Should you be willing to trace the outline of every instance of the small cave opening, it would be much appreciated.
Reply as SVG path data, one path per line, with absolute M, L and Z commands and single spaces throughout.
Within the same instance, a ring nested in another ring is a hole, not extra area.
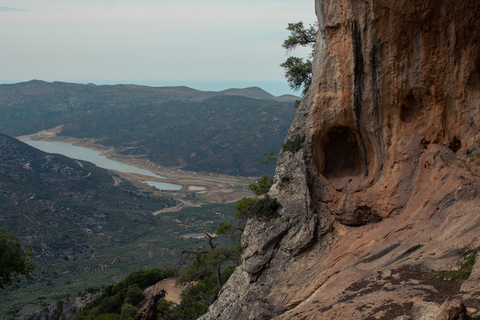
M 455 136 L 450 142 L 448 146 L 454 153 L 458 153 L 456 152 L 461 149 L 462 145 L 460 140 Z
M 400 118 L 402 122 L 405 122 L 413 118 L 419 108 L 420 104 L 419 103 L 415 97 L 413 92 L 411 89 L 409 92 L 402 102 L 400 109 Z
M 359 137 L 355 129 L 344 126 L 338 126 L 330 129 L 321 139 L 319 149 L 316 153 L 316 164 L 319 171 L 326 179 L 331 179 L 362 175 L 365 171 L 365 163 Z
M 367 206 L 358 206 L 353 213 L 343 215 L 336 218 L 341 223 L 348 226 L 355 227 L 359 227 L 380 222 L 384 219 L 375 211 L 371 208 Z

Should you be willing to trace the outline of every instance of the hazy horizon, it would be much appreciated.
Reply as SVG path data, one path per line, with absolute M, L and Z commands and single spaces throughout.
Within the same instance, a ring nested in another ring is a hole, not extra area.
M 157 81 L 133 81 L 127 82 L 105 81 L 97 81 L 95 82 L 86 80 L 82 81 L 72 81 L 56 80 L 50 81 L 42 79 L 30 79 L 22 81 L 7 81 L 0 83 L 0 85 L 6 84 L 5 85 L 29 82 L 35 80 L 49 82 L 47 83 L 57 82 L 61 82 L 79 84 L 93 84 L 98 86 L 105 85 L 135 85 L 153 87 L 172 87 L 183 86 L 202 91 L 221 91 L 229 89 L 242 89 L 252 87 L 258 87 L 274 96 L 291 95 L 300 96 L 302 91 L 294 91 L 289 88 L 286 80 L 274 82 L 262 81 L 253 82 L 245 81 L 184 81 L 186 82 L 178 81 L 169 82 Z
M 142 0 L 133 1 L 127 0 L 74 0 L 67 2 L 56 0 L 46 0 L 41 3 L 35 0 L 5 0 L 0 7 L 0 39 L 4 45 L 0 54 L 3 63 L 0 83 L 17 83 L 36 79 L 51 82 L 56 81 L 80 83 L 109 84 L 134 84 L 154 86 L 182 85 L 201 90 L 217 91 L 230 88 L 257 86 L 276 96 L 286 94 L 300 94 L 290 90 L 279 65 L 286 60 L 287 54 L 281 45 L 289 33 L 286 29 L 289 22 L 303 21 L 307 24 L 315 22 L 314 0 L 270 0 L 260 1 L 201 0 L 164 1 Z M 304 56 L 308 50 L 293 53 Z

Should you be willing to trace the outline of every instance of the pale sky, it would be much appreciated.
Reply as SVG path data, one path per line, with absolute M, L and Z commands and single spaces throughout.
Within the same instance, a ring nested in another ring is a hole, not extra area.
M 290 93 L 280 64 L 288 57 L 281 45 L 289 33 L 286 29 L 288 23 L 302 21 L 307 25 L 315 21 L 314 0 L 51 0 L 0 0 L 0 83 L 10 83 L 27 81 L 32 79 L 84 83 L 107 84 L 129 83 L 158 86 L 173 85 L 184 85 L 203 90 L 219 90 L 235 87 L 259 86 L 275 95 Z M 307 55 L 305 50 L 292 53 L 301 56 Z

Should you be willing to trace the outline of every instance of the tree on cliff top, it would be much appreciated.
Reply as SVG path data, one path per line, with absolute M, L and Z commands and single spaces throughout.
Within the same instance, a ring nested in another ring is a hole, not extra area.
M 20 282 L 19 276 L 24 275 L 28 275 L 33 271 L 35 267 L 29 258 L 30 252 L 29 250 L 22 247 L 15 232 L 8 232 L 2 228 L 0 230 L 0 289 L 2 289 L 16 281 Z
M 180 283 L 191 281 L 195 281 L 211 274 L 215 274 L 218 292 L 223 286 L 221 273 L 222 267 L 226 264 L 238 264 L 241 254 L 241 250 L 240 246 L 228 247 L 218 247 L 213 241 L 213 237 L 209 234 L 205 232 L 205 235 L 208 239 L 210 250 L 206 250 L 202 245 L 197 251 L 183 250 L 182 253 L 194 254 L 195 258 L 189 266 L 188 266 L 180 277 L 178 281 Z M 223 225 L 219 226 L 220 231 Z
M 304 95 L 311 83 L 312 77 L 312 63 L 313 51 L 316 40 L 316 36 L 318 28 L 318 25 L 311 25 L 308 29 L 304 27 L 303 22 L 299 22 L 295 23 L 289 23 L 287 28 L 291 33 L 281 46 L 290 52 L 299 46 L 304 47 L 312 47 L 312 53 L 309 58 L 301 58 L 293 56 L 288 58 L 284 63 L 279 65 L 285 69 L 285 76 L 289 85 L 293 90 L 297 90 L 303 88 L 302 94 Z

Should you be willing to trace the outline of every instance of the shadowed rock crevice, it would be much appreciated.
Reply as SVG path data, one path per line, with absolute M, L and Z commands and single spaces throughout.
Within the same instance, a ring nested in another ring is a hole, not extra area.
M 361 33 L 357 22 L 355 22 L 352 36 L 353 42 L 354 68 L 354 102 L 353 107 L 355 123 L 358 130 L 360 126 L 361 107 L 362 95 L 362 85 L 364 73 L 364 60 L 361 48 L 362 44 Z
M 385 256 L 400 246 L 400 244 L 396 244 L 394 245 L 384 249 L 379 252 L 375 254 L 370 255 L 362 259 L 356 263 L 356 265 L 364 263 L 370 263 L 379 259 Z
M 364 59 L 362 51 L 362 43 L 361 32 L 356 21 L 355 21 L 352 35 L 353 43 L 354 67 L 354 84 L 353 109 L 355 124 L 358 134 L 361 148 L 363 153 L 364 169 L 364 176 L 368 176 L 369 172 L 368 168 L 367 151 L 366 153 L 365 143 L 360 128 L 361 106 L 363 90 L 362 89 L 364 77 Z
M 318 171 L 322 175 L 327 179 L 331 179 L 362 175 L 366 170 L 365 166 L 364 155 L 359 136 L 355 130 L 351 128 L 343 126 L 331 128 L 318 143 L 318 149 L 315 153 L 315 159 Z
M 381 93 L 380 93 L 378 80 L 380 71 L 380 62 L 382 51 L 383 44 L 379 43 L 381 44 L 374 45 L 372 50 L 371 57 L 371 62 L 370 60 L 371 68 L 372 93 L 373 109 L 373 117 L 374 123 L 380 124 L 380 115 Z
M 420 244 L 418 245 L 416 245 L 408 249 L 398 256 L 389 261 L 385 264 L 383 266 L 385 267 L 393 264 L 394 263 L 399 261 L 409 256 L 415 252 L 423 247 L 425 245 Z
M 415 96 L 416 96 L 412 89 L 410 90 L 407 95 L 402 102 L 400 108 L 400 119 L 402 122 L 406 122 L 410 121 L 415 120 L 415 116 L 418 112 L 421 107 L 421 101 L 419 102 Z
M 460 150 L 462 145 L 460 140 L 455 136 L 450 142 L 449 147 L 454 153 L 458 152 L 458 150 Z
M 349 214 L 338 216 L 337 219 L 339 222 L 347 226 L 355 227 L 359 227 L 370 224 L 377 223 L 383 220 L 381 216 L 376 213 L 373 209 L 367 206 L 359 206 L 354 210 L 353 214 Z

